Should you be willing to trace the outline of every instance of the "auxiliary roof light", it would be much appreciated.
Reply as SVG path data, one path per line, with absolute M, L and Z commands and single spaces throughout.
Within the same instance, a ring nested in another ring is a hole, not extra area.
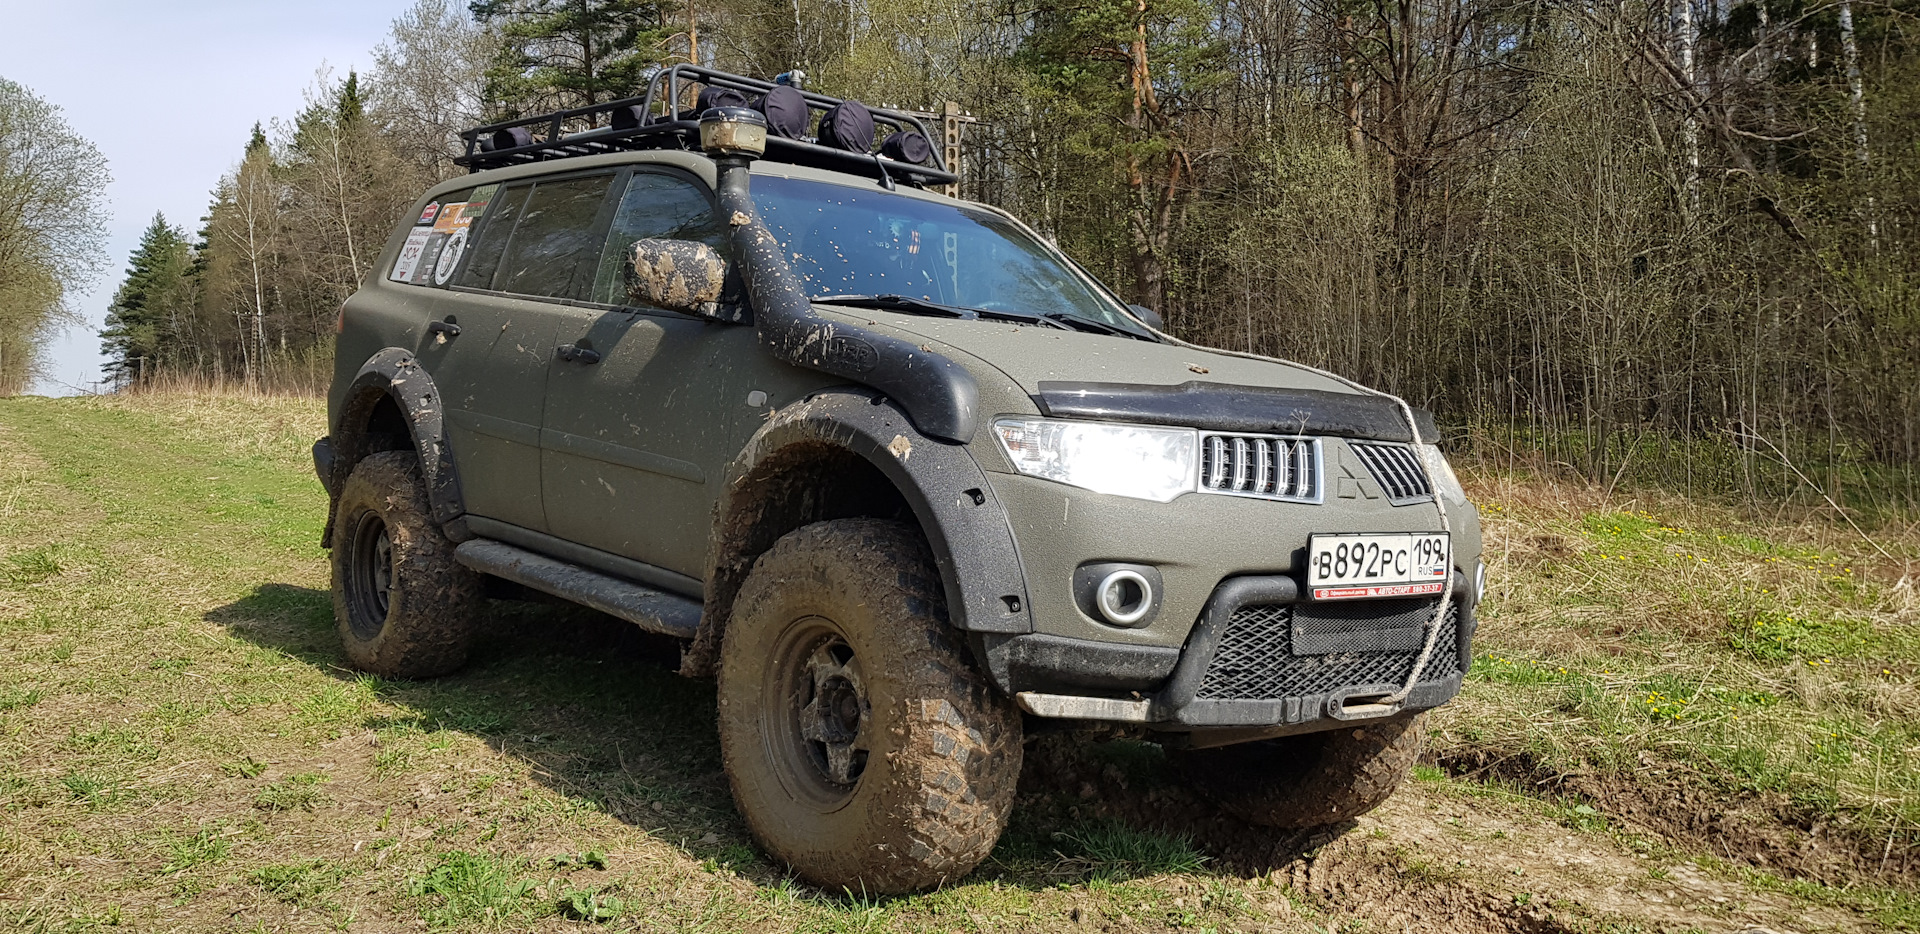
M 744 107 L 717 107 L 706 111 L 700 117 L 699 130 L 702 149 L 711 155 L 744 156 L 748 158 L 757 158 L 765 153 L 767 138 L 767 121 L 760 112 Z

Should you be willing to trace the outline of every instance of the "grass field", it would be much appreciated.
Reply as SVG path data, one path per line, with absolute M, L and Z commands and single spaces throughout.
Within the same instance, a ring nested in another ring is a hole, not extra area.
M 386 682 L 347 670 L 334 642 L 321 531 L 325 504 L 305 450 L 324 425 L 315 400 L 171 395 L 113 399 L 0 399 L 0 928 L 27 931 L 131 930 L 1398 931 L 1872 930 L 1920 928 L 1920 595 L 1920 534 L 1791 515 L 1757 523 L 1724 506 L 1467 473 L 1488 528 L 1494 595 L 1483 616 L 1475 668 L 1462 699 L 1432 716 L 1429 764 L 1383 809 L 1333 833 L 1290 837 L 1236 825 L 1174 784 L 1157 747 L 1124 738 L 1043 739 L 1032 746 L 1010 833 L 975 875 L 937 892 L 896 899 L 810 890 L 756 853 L 731 807 L 714 740 L 712 686 L 672 675 L 676 650 L 586 611 L 501 604 L 468 670 L 434 682 Z

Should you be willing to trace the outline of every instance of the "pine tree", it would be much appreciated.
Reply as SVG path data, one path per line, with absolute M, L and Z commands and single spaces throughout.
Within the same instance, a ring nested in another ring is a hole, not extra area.
M 675 29 L 667 23 L 673 9 L 665 0 L 476 0 L 470 9 L 480 23 L 499 29 L 503 45 L 486 73 L 489 104 L 502 112 L 526 112 L 592 104 L 636 94 L 649 73 L 666 54 L 664 41 Z
M 157 212 L 131 256 L 129 268 L 109 307 L 103 337 L 102 353 L 110 358 L 107 367 L 132 380 L 157 369 L 179 349 L 177 339 L 183 317 L 191 314 L 193 253 L 183 231 L 167 223 L 164 216 Z
M 365 120 L 365 101 L 356 70 L 350 70 L 347 78 L 342 84 L 335 96 L 335 117 L 341 125 L 353 125 Z
M 1036 102 L 1061 116 L 1069 131 L 1062 142 L 1068 153 L 1096 164 L 1106 162 L 1125 205 L 1124 251 L 1132 276 L 1135 301 L 1157 309 L 1164 308 L 1173 237 L 1181 224 L 1192 191 L 1196 148 L 1184 111 L 1222 81 L 1223 51 L 1207 7 L 1193 0 L 1098 0 L 1082 5 L 1047 3 L 1036 6 L 1033 27 L 1014 58 L 1028 75 Z

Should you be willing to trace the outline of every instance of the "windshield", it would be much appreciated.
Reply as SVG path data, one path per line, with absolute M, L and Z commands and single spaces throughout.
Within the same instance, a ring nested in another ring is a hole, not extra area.
M 794 272 L 802 278 L 810 297 L 857 295 L 898 295 L 969 309 L 1033 315 L 1069 315 L 1144 334 L 1119 306 L 1079 277 L 1059 256 L 1007 219 L 988 211 L 891 194 L 886 191 L 766 175 L 752 179 L 754 199 L 762 221 L 787 250 Z

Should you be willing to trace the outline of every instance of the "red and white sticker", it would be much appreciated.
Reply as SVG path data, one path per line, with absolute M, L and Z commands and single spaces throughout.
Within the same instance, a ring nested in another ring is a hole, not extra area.
M 423 211 L 416 223 L 419 225 L 425 225 L 432 224 L 439 212 L 441 205 L 437 202 L 429 204 Z
M 411 282 L 427 244 L 434 232 L 431 228 L 422 227 L 411 230 L 390 274 L 391 281 Z
M 1433 582 L 1357 587 L 1315 588 L 1312 593 L 1314 600 L 1332 600 L 1404 597 L 1439 594 L 1443 589 L 1443 583 Z

